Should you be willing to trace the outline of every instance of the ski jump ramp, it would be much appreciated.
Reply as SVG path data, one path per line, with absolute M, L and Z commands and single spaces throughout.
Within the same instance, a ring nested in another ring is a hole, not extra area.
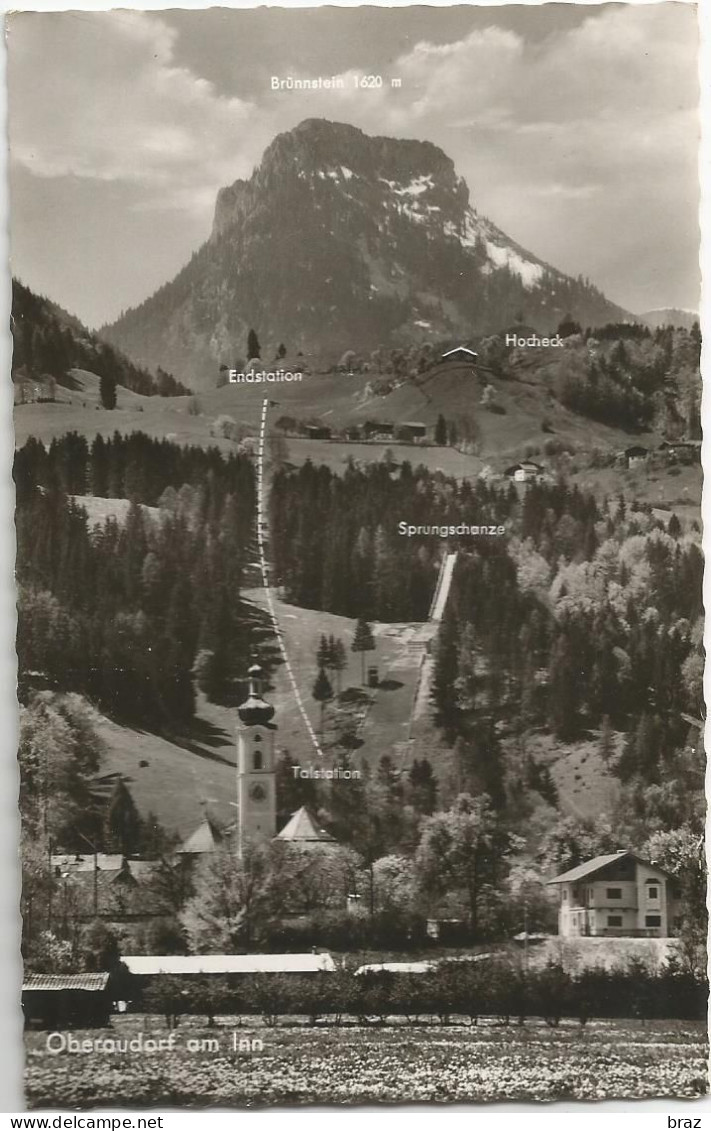
M 457 552 L 447 553 L 443 559 L 430 609 L 429 618 L 420 635 L 422 646 L 422 654 L 418 681 L 414 696 L 410 725 L 410 736 L 413 723 L 426 714 L 429 704 L 433 671 L 433 657 L 429 649 L 429 645 L 435 634 L 438 626 L 442 619 L 448 598 L 457 558 Z
M 437 623 L 441 621 L 447 601 L 457 557 L 457 551 L 444 555 L 429 613 L 429 622 Z

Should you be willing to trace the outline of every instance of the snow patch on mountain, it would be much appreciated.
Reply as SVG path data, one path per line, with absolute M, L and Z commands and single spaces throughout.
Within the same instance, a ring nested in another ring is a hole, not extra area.
M 543 268 L 539 265 L 523 259 L 519 254 L 512 249 L 504 246 L 497 245 L 489 241 L 485 241 L 487 254 L 497 267 L 506 267 L 519 276 L 527 287 L 531 287 L 540 281 L 543 275 Z
M 506 268 L 519 276 L 526 287 L 532 287 L 540 282 L 544 274 L 544 269 L 542 265 L 524 257 L 519 251 L 505 240 L 502 233 L 489 221 L 481 219 L 470 207 L 467 211 L 464 235 L 460 238 L 462 245 L 473 247 L 483 244 L 487 256 L 493 268 Z

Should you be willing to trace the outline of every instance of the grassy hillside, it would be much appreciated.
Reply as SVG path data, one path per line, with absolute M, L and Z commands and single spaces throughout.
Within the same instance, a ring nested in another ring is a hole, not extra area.
M 84 368 L 105 378 L 109 384 L 122 386 L 147 395 L 174 395 L 190 391 L 160 367 L 155 375 L 139 365 L 135 365 L 126 355 L 91 332 L 76 318 L 45 297 L 38 295 L 13 278 L 11 327 L 13 339 L 12 376 L 21 400 L 34 399 L 30 387 L 37 382 L 46 383 L 48 378 L 63 386 L 72 387 L 71 368 Z
M 556 789 L 560 810 L 569 816 L 597 818 L 601 813 L 611 814 L 619 797 L 620 783 L 607 769 L 599 753 L 600 742 L 599 735 L 591 733 L 585 740 L 573 743 L 563 743 L 552 735 L 533 732 L 526 737 L 526 750 L 537 763 L 548 766 Z
M 185 836 L 200 822 L 206 804 L 219 821 L 233 820 L 236 797 L 236 716 L 234 710 L 209 702 L 199 694 L 195 720 L 189 733 L 169 738 L 133 729 L 102 717 L 99 729 L 108 749 L 100 777 L 123 774 L 142 815 L 152 811 L 166 828 Z M 420 657 L 407 648 L 412 627 L 375 624 L 373 628 L 378 648 L 367 655 L 365 663 L 378 665 L 381 686 L 364 694 L 362 702 L 346 707 L 327 706 L 324 744 L 326 764 L 330 764 L 336 736 L 336 719 L 350 718 L 358 730 L 360 744 L 355 753 L 356 764 L 362 756 L 375 762 L 407 737 Z M 274 603 L 299 691 L 312 726 L 319 732 L 320 709 L 310 694 L 317 674 L 315 655 L 321 634 L 339 636 L 346 646 L 348 666 L 342 674 L 342 689 L 361 690 L 361 657 L 350 649 L 355 624 L 346 618 L 294 606 L 278 600 Z M 305 726 L 284 663 L 277 664 L 271 689 L 265 693 L 276 708 L 276 747 L 304 765 L 321 765 Z M 247 599 L 264 606 L 264 591 L 255 589 L 246 594 Z
M 202 820 L 206 807 L 221 822 L 229 823 L 234 817 L 235 810 L 229 802 L 236 797 L 236 749 L 229 729 L 211 727 L 198 716 L 194 733 L 203 737 L 203 746 L 196 738 L 171 741 L 158 735 L 124 726 L 104 718 L 97 728 L 105 744 L 106 754 L 98 780 L 112 780 L 114 775 L 120 775 L 128 786 L 138 809 L 143 818 L 152 812 L 165 829 L 183 838 L 188 836 Z
M 629 444 L 628 433 L 585 419 L 564 408 L 536 378 L 535 370 L 523 370 L 519 379 L 502 379 L 488 372 L 484 380 L 492 387 L 495 412 L 481 405 L 483 386 L 469 364 L 446 363 L 435 366 L 416 381 L 407 380 L 383 397 L 370 389 L 376 378 L 369 374 L 311 373 L 299 384 L 269 385 L 232 384 L 200 394 L 197 399 L 202 412 L 210 418 L 226 412 L 240 422 L 257 423 L 265 395 L 278 401 L 272 420 L 288 414 L 303 420 L 314 418 L 335 429 L 372 420 L 396 424 L 414 420 L 428 425 L 430 438 L 440 413 L 450 420 L 463 415 L 475 417 L 479 431 L 479 455 L 484 459 L 514 455 L 527 443 L 544 441 L 548 433 L 572 445 L 616 450 Z M 555 350 L 540 350 L 540 365 Z M 293 442 L 294 453 L 312 440 Z
M 31 435 L 48 445 L 53 439 L 74 430 L 91 442 L 97 434 L 108 437 L 116 431 L 125 435 L 139 430 L 156 439 L 172 438 L 176 443 L 204 446 L 214 445 L 224 451 L 235 451 L 233 441 L 210 437 L 208 420 L 192 416 L 187 411 L 190 398 L 143 396 L 121 386 L 117 386 L 117 408 L 108 411 L 100 405 L 98 375 L 74 368 L 71 372 L 74 387 L 57 389 L 57 401 L 14 405 L 14 424 L 16 445 L 21 447 Z
M 45 442 L 74 429 L 90 440 L 98 433 L 142 431 L 154 437 L 234 451 L 234 442 L 210 434 L 214 420 L 226 415 L 256 434 L 265 395 L 278 402 L 270 411 L 270 428 L 284 414 L 303 420 L 317 419 L 334 429 L 371 420 L 395 423 L 417 419 L 428 426 L 430 437 L 440 413 L 450 420 L 464 414 L 476 419 L 478 456 L 466 455 L 453 449 L 419 445 L 361 444 L 288 437 L 289 459 L 298 464 L 308 458 L 337 467 L 349 456 L 368 461 L 380 459 L 389 446 L 399 458 L 457 475 L 476 475 L 487 461 L 502 465 L 523 454 L 525 446 L 541 444 L 551 437 L 575 449 L 618 450 L 630 443 L 628 434 L 585 419 L 564 408 L 534 379 L 514 381 L 491 377 L 496 412 L 481 405 L 481 388 L 468 367 L 449 364 L 432 370 L 422 388 L 409 382 L 382 397 L 368 392 L 368 376 L 313 372 L 301 384 L 271 385 L 229 385 L 203 393 L 196 397 L 146 397 L 118 387 L 116 410 L 106 411 L 100 405 L 98 376 L 83 370 L 72 370 L 73 387 L 59 389 L 57 403 L 23 404 L 15 407 L 15 430 L 18 445 L 31 434 Z

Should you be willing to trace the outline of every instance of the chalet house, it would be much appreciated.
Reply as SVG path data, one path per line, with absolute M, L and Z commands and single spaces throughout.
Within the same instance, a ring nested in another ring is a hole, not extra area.
M 559 887 L 560 896 L 559 915 L 559 935 L 565 937 L 611 936 L 616 937 L 669 937 L 677 932 L 680 925 L 681 909 L 674 879 L 666 872 L 626 849 L 613 854 L 599 856 L 564 873 L 548 882 Z
M 303 425 L 303 431 L 305 436 L 310 439 L 323 439 L 330 440 L 332 435 L 332 431 L 330 427 L 323 425 Z
M 646 447 L 635 445 L 626 449 L 623 454 L 626 467 L 631 469 L 647 462 L 650 453 Z
M 379 438 L 388 439 L 392 438 L 394 431 L 394 424 L 386 422 L 367 421 L 363 424 L 362 431 L 363 439 L 377 439 Z
M 427 434 L 427 425 L 422 423 L 422 421 L 405 421 L 404 423 L 398 424 L 396 432 L 396 439 L 400 440 L 405 443 L 413 443 L 417 440 L 424 440 Z
M 14 397 L 14 405 L 23 404 L 53 402 L 56 398 L 56 379 L 52 376 L 46 374 L 37 378 L 28 376 L 20 372 L 12 374 Z
M 685 464 L 691 464 L 700 459 L 702 443 L 700 440 L 688 440 L 668 441 L 664 440 L 659 446 L 658 451 L 670 461 L 675 462 L 678 460 Z
M 541 465 L 530 460 L 526 460 L 507 468 L 504 473 L 507 478 L 513 481 L 523 483 L 539 482 L 545 476 L 545 468 Z

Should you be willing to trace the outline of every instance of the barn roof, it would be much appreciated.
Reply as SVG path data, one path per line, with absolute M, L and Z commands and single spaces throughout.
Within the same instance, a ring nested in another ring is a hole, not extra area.
M 103 971 L 102 973 L 57 974 L 32 973 L 25 976 L 22 987 L 22 992 L 31 991 L 49 991 L 78 990 L 96 992 L 104 990 L 108 984 L 109 974 Z
M 276 954 L 161 956 L 126 955 L 122 959 L 132 975 L 166 974 L 175 975 L 271 973 L 315 973 L 325 971 L 330 972 L 336 970 L 334 961 L 330 953 Z

